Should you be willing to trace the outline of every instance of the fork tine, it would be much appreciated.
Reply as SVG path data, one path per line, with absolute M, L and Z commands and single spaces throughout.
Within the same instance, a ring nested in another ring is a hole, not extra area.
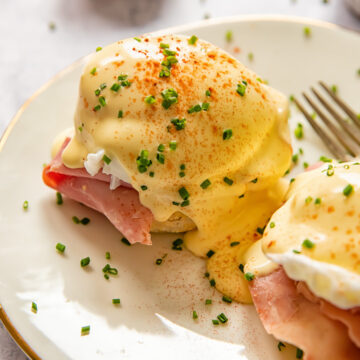
M 341 116 L 324 98 L 317 90 L 312 87 L 311 88 L 311 89 L 314 94 L 317 98 L 327 110 L 335 119 L 344 130 L 358 143 L 360 143 L 360 132 L 359 128 L 349 122 L 345 121 Z M 355 153 L 358 154 L 360 153 Z
M 334 142 L 317 124 L 310 115 L 296 98 L 294 98 L 294 101 L 297 106 L 306 118 L 315 131 L 330 150 L 331 152 L 335 157 L 336 158 L 340 160 L 349 160 L 349 157 L 344 150 L 344 149 Z
M 331 121 L 313 101 L 304 93 L 303 94 L 303 95 L 306 100 L 310 105 L 323 121 L 331 132 L 346 149 L 354 156 L 357 154 L 360 154 L 360 149 L 358 145 L 345 133 L 341 133 L 339 130 Z
M 332 98 L 346 113 L 354 122 L 356 125 L 360 127 L 360 120 L 354 110 L 349 106 L 338 96 L 322 81 L 319 81 L 319 83 L 322 87 Z

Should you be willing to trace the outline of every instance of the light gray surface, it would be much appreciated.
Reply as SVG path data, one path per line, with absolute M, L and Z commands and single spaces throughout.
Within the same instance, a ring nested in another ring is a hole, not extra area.
M 360 30 L 360 21 L 349 13 L 342 0 L 330 0 L 327 5 L 321 0 L 210 0 L 63 0 L 2 0 L 0 15 L 0 46 L 1 50 L 0 65 L 0 135 L 20 106 L 42 85 L 58 72 L 82 56 L 91 52 L 98 46 L 107 44 L 120 39 L 168 27 L 201 20 L 207 15 L 219 17 L 243 14 L 282 14 L 317 18 Z M 0 360 L 23 360 L 25 357 L 0 324 Z M 55 29 L 51 30 L 49 26 L 51 22 L 55 22 Z

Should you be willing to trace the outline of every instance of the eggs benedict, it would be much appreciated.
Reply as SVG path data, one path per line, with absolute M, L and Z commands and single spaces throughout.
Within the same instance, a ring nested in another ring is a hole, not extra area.
M 156 37 L 148 36 L 120 41 L 104 48 L 91 56 L 83 71 L 80 81 L 78 104 L 75 112 L 73 133 L 60 136 L 54 145 L 52 162 L 44 169 L 43 178 L 45 183 L 69 197 L 105 214 L 131 243 L 151 244 L 150 231 L 186 232 L 184 240 L 187 247 L 195 254 L 209 259 L 208 268 L 213 285 L 236 300 L 251 303 L 247 283 L 238 267 L 247 248 L 260 236 L 257 229 L 263 227 L 271 215 L 282 203 L 288 185 L 280 180 L 291 162 L 291 148 L 287 124 L 288 104 L 285 96 L 263 83 L 258 76 L 226 52 L 211 44 L 193 37 L 166 35 Z
M 266 330 L 282 341 L 290 342 L 303 350 L 306 359 L 360 359 L 360 213 L 359 209 L 360 197 L 360 163 L 337 163 L 329 162 L 314 170 L 301 174 L 295 178 L 286 197 L 288 201 L 271 218 L 266 228 L 262 240 L 249 251 L 244 272 L 254 274 L 255 279 L 250 282 L 250 289 L 254 303 Z

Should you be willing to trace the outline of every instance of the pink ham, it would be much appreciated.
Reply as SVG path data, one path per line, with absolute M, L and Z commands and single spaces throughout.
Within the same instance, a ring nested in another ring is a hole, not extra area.
M 132 243 L 137 242 L 150 245 L 151 241 L 150 229 L 153 219 L 152 212 L 140 203 L 138 192 L 125 183 L 113 190 L 109 189 L 110 176 L 100 173 L 93 177 L 88 174 L 85 169 L 70 169 L 65 167 L 61 161 L 61 154 L 70 139 L 67 139 L 58 154 L 48 166 L 44 168 L 43 177 L 44 183 L 72 199 L 104 214 L 117 229 Z
M 345 310 L 334 306 L 328 302 L 315 296 L 308 288 L 304 282 L 300 282 L 297 287 L 299 293 L 303 295 L 310 301 L 316 304 L 319 304 L 321 310 L 323 314 L 330 318 L 341 322 L 347 327 L 349 336 L 352 341 L 356 344 L 356 346 L 360 347 L 360 309 L 356 308 Z
M 293 280 L 289 279 L 282 268 L 281 268 L 266 276 L 254 279 L 250 284 L 250 290 L 256 309 L 267 332 L 273 335 L 280 340 L 293 344 L 304 351 L 304 359 L 311 360 L 340 360 L 344 359 L 351 360 L 360 359 L 360 350 L 350 339 L 347 332 L 347 328 L 340 322 L 332 319 L 324 314 L 320 309 L 320 305 L 310 301 L 297 291 L 296 283 Z

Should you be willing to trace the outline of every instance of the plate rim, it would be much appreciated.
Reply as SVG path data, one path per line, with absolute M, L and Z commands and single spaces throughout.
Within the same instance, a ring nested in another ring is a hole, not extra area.
M 192 22 L 181 25 L 166 28 L 147 33 L 145 35 L 157 35 L 165 33 L 180 33 L 191 28 L 200 28 L 206 26 L 212 26 L 220 24 L 228 24 L 240 22 L 260 22 L 264 21 L 292 23 L 307 25 L 311 25 L 327 29 L 343 31 L 360 35 L 360 30 L 350 28 L 343 25 L 336 24 L 323 20 L 306 17 L 293 16 L 289 15 L 269 14 L 250 14 L 248 15 L 238 15 L 214 18 Z M 28 98 L 17 111 L 8 124 L 0 138 L 0 152 L 1 152 L 14 127 L 26 109 L 36 98 L 50 87 L 56 81 L 72 71 L 80 65 L 83 64 L 90 55 L 85 55 L 64 68 L 57 73 L 52 77 Z M 0 302 L 0 320 L 9 334 L 18 346 L 29 359 L 34 360 L 43 360 L 35 351 L 25 340 L 20 333 L 15 327 L 11 321 L 4 308 Z

